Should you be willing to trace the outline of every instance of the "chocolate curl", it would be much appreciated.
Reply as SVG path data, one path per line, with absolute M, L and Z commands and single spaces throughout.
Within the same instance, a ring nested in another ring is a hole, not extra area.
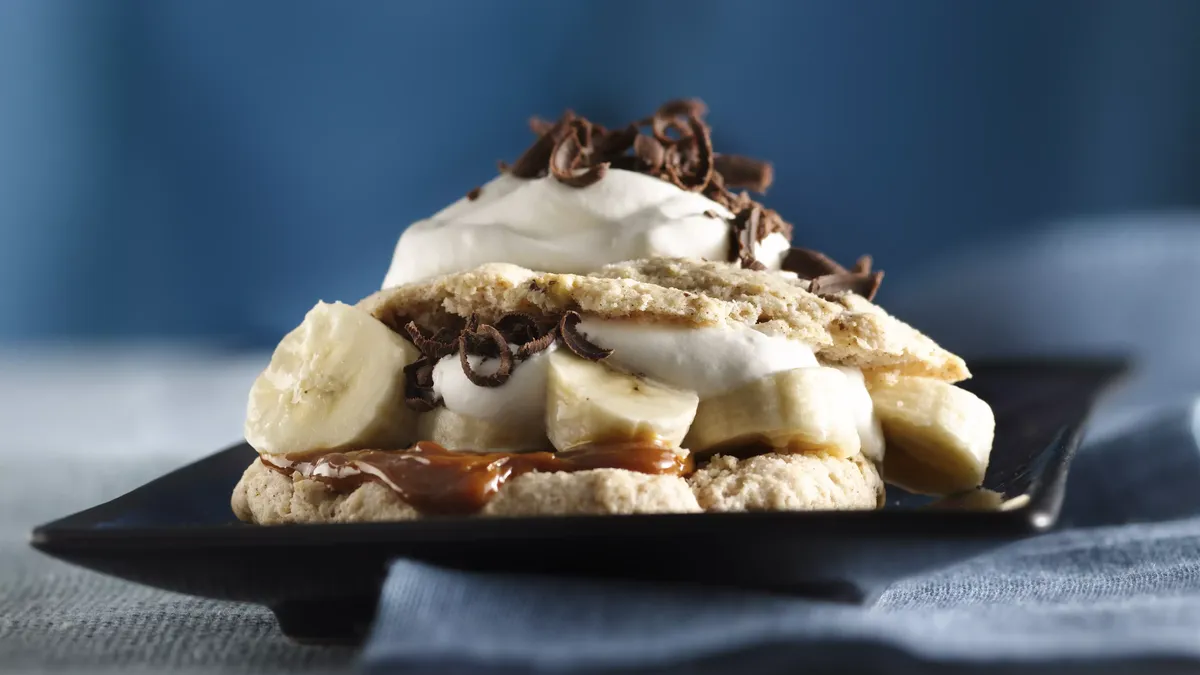
M 558 333 L 564 345 L 578 357 L 591 361 L 599 361 L 611 355 L 613 349 L 604 349 L 593 343 L 576 330 L 581 318 L 577 312 L 569 311 L 563 315 L 558 327 Z
M 744 253 L 739 259 L 739 262 L 742 268 L 749 269 L 755 271 L 764 271 L 769 268 L 767 266 L 752 256 Z
M 680 121 L 676 116 L 665 116 L 656 113 L 651 122 L 653 136 L 660 142 L 669 146 L 674 144 L 686 138 L 689 131 L 688 126 Z M 679 138 L 675 138 L 669 135 L 669 131 L 675 131 L 679 136 Z
M 553 343 L 557 337 L 556 330 L 551 330 L 540 337 L 521 344 L 516 355 L 519 360 L 524 360 L 536 354 L 549 348 Z
M 434 409 L 442 402 L 433 390 L 432 372 L 436 361 L 427 356 L 422 356 L 412 363 L 404 367 L 403 372 L 405 384 L 405 404 L 409 409 L 419 412 L 427 412 Z
M 458 337 L 460 364 L 466 376 L 472 383 L 482 387 L 498 387 L 505 383 L 511 375 L 513 366 L 512 354 L 507 343 L 497 329 L 493 325 L 480 325 L 476 332 L 472 333 L 465 331 Z M 494 352 L 499 358 L 500 364 L 496 372 L 486 376 L 473 370 L 468 358 L 471 351 L 479 355 L 490 356 Z M 494 349 L 488 349 L 476 341 L 482 338 L 487 340 Z
M 734 218 L 730 223 L 730 245 L 729 258 L 733 260 L 741 260 L 746 257 L 753 259 L 753 246 L 759 239 L 762 215 L 762 209 L 756 203 L 736 211 Z
M 541 177 L 547 169 L 556 146 L 573 131 L 572 123 L 575 118 L 573 112 L 567 111 L 553 126 L 540 136 L 512 166 L 509 171 L 514 177 L 527 179 Z
M 690 132 L 690 141 L 689 145 L 695 156 L 694 167 L 690 161 L 684 161 L 684 168 L 688 170 L 682 175 L 683 187 L 689 191 L 700 192 L 707 187 L 712 177 L 714 169 L 712 142 L 708 127 L 697 116 L 692 116 L 687 119 Z
M 530 130 L 539 137 L 546 134 L 554 127 L 555 123 L 538 116 L 533 116 L 529 118 L 528 123 Z
M 568 186 L 581 188 L 594 184 L 603 178 L 608 168 L 608 164 L 599 164 L 588 167 L 581 173 L 576 173 L 577 169 L 586 166 L 585 148 L 590 152 L 591 129 L 587 122 L 574 126 L 573 132 L 565 135 L 555 144 L 550 155 L 549 163 L 550 171 L 556 180 Z
M 791 247 L 782 262 L 782 270 L 793 272 L 803 279 L 814 279 L 824 275 L 849 273 L 850 272 L 832 259 L 820 252 L 798 247 Z
M 547 331 L 532 315 L 515 312 L 505 315 L 495 325 L 507 342 L 518 345 L 516 360 L 522 361 L 548 348 L 553 343 L 557 336 L 557 322 L 551 325 Z
M 410 321 L 403 327 L 409 335 L 414 345 L 424 356 L 434 359 L 439 359 L 454 352 L 456 347 L 455 342 L 441 339 L 446 331 L 442 328 L 432 337 L 426 337 L 415 322 Z
M 821 296 L 831 296 L 846 292 L 853 292 L 869 300 L 873 299 L 882 282 L 883 271 L 871 273 L 862 273 L 848 272 L 818 276 L 810 281 L 809 292 Z
M 633 149 L 636 156 L 643 166 L 646 172 L 656 174 L 662 170 L 665 160 L 665 149 L 662 143 L 652 137 L 639 134 L 634 140 Z
M 743 156 L 719 154 L 715 156 L 713 161 L 715 171 L 723 177 L 724 184 L 731 188 L 741 188 L 764 194 L 773 181 L 773 166 L 769 163 Z
M 670 100 L 663 104 L 656 112 L 656 116 L 671 117 L 675 117 L 690 116 L 700 118 L 704 116 L 707 112 L 707 108 L 701 99 L 676 99 Z
M 635 125 L 630 125 L 622 129 L 597 136 L 594 142 L 595 147 L 592 158 L 593 163 L 609 162 L 625 158 L 625 153 L 635 146 L 638 139 L 642 137 Z
M 540 335 L 539 325 L 532 315 L 520 312 L 511 312 L 506 314 L 493 324 L 508 343 L 520 344 L 536 338 Z

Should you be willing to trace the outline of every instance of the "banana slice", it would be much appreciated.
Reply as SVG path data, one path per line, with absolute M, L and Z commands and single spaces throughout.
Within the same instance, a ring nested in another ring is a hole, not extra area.
M 878 381 L 870 389 L 876 412 L 881 421 L 887 446 L 884 468 L 885 480 L 913 492 L 937 495 L 953 494 L 973 489 L 982 483 L 988 464 L 994 434 L 995 420 L 990 406 L 973 394 L 948 383 L 928 378 L 902 377 L 892 382 Z
M 860 451 L 861 444 L 854 411 L 850 380 L 841 372 L 831 367 L 808 367 L 774 373 L 720 395 L 701 401 L 690 431 L 683 445 L 693 452 L 734 448 L 741 446 L 766 446 L 781 452 L 822 452 L 841 458 L 853 456 Z
M 441 407 L 417 416 L 417 439 L 435 442 L 450 450 L 479 451 L 522 451 L 553 450 L 543 424 L 506 424 L 503 419 L 485 419 L 470 417 Z
M 684 437 L 696 413 L 699 398 L 694 392 L 675 389 L 577 357 L 565 350 L 558 350 L 549 355 L 549 374 L 547 396 L 546 430 L 553 445 L 560 451 L 586 444 L 638 440 L 656 441 L 676 447 Z
M 248 443 L 261 453 L 272 454 L 361 447 L 385 449 L 405 447 L 414 440 L 415 414 L 405 406 L 403 367 L 419 356 L 416 348 L 365 311 L 346 304 L 320 302 L 309 311 L 301 325 L 281 339 L 267 368 L 256 379 L 249 394 L 244 432 Z

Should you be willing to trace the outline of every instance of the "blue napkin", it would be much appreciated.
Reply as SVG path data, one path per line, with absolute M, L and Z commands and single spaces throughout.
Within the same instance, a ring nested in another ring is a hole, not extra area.
M 966 354 L 1132 352 L 1142 367 L 1123 392 L 1094 415 L 1090 440 L 1074 462 L 1059 529 L 934 572 L 896 582 L 871 606 L 853 606 L 754 593 L 692 591 L 619 582 L 533 578 L 448 571 L 401 559 L 392 565 L 362 662 L 369 672 L 700 672 L 1050 672 L 1148 672 L 1150 665 L 1192 673 L 1200 669 L 1200 465 L 1195 398 L 1199 381 L 1194 336 L 1200 328 L 1200 305 L 1192 301 L 1200 267 L 1200 230 L 1169 220 L 1122 222 L 1108 229 L 1069 227 L 1005 249 L 964 258 L 927 275 L 888 305 L 955 349 Z
M 750 672 L 856 671 L 926 672 L 935 665 L 991 669 L 1015 665 L 1096 672 L 1098 667 L 1138 669 L 1153 661 L 1200 664 L 1200 453 L 1195 436 L 1196 408 L 1189 404 L 1085 449 L 1077 458 L 1060 531 L 1015 543 L 951 567 L 894 583 L 873 606 L 854 606 L 764 594 L 714 591 L 704 593 L 633 583 L 524 577 L 451 571 L 404 560 L 394 562 L 384 588 L 377 620 L 362 659 L 369 673 L 389 673 L 434 669 L 438 672 L 591 672 L 623 669 L 674 672 L 718 672 L 734 667 Z

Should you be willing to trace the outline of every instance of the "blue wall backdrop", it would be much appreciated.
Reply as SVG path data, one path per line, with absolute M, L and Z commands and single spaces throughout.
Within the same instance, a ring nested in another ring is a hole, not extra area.
M 181 337 L 248 345 L 272 344 L 317 298 L 355 300 L 378 287 L 400 230 L 493 176 L 496 159 L 513 159 L 530 139 L 523 122 L 531 114 L 554 116 L 567 107 L 611 124 L 638 117 L 669 97 L 700 96 L 708 102 L 719 149 L 772 159 L 778 182 L 765 201 L 797 224 L 797 241 L 845 258 L 871 251 L 890 275 L 918 274 L 923 264 L 977 241 L 1040 227 L 1056 217 L 1200 206 L 1200 3 L 1187 0 L 1042 2 L 606 0 L 570 2 L 459 0 L 396 2 L 79 2 L 0 0 L 0 341 Z

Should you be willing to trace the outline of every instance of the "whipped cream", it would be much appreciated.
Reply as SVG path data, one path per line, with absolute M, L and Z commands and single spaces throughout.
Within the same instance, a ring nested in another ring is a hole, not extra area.
M 867 389 L 862 371 L 857 368 L 841 366 L 833 366 L 844 374 L 850 383 L 850 393 L 845 403 L 852 409 L 860 439 L 862 453 L 872 461 L 883 462 L 885 444 L 881 424 L 874 410 L 873 402 Z
M 443 357 L 435 366 L 433 372 L 433 388 L 435 393 L 443 399 L 445 407 L 453 412 L 480 419 L 503 419 L 504 423 L 514 426 L 531 425 L 544 426 L 549 361 L 547 355 L 559 346 L 554 343 L 548 348 L 519 363 L 515 363 L 510 378 L 499 387 L 482 387 L 471 382 L 464 373 L 458 354 Z M 469 355 L 468 359 L 474 371 L 484 375 L 493 374 L 499 367 L 499 359 L 489 359 L 476 355 Z M 517 345 L 509 345 L 514 353 Z
M 563 273 L 588 273 L 610 263 L 655 256 L 727 260 L 730 211 L 716 202 L 655 177 L 631 171 L 613 169 L 594 185 L 582 188 L 569 187 L 550 177 L 523 180 L 504 173 L 485 185 L 476 199 L 461 199 L 429 218 L 412 224 L 400 238 L 382 287 L 390 287 L 473 268 L 488 262 L 506 262 L 541 271 Z M 778 270 L 790 244 L 782 234 L 772 233 L 756 246 L 755 257 L 770 268 Z
M 803 343 L 778 335 L 768 335 L 749 326 L 686 327 L 633 321 L 584 318 L 577 329 L 598 346 L 615 350 L 605 362 L 620 369 L 641 374 L 674 387 L 695 391 L 702 399 L 719 394 L 773 373 L 818 365 L 812 349 Z

